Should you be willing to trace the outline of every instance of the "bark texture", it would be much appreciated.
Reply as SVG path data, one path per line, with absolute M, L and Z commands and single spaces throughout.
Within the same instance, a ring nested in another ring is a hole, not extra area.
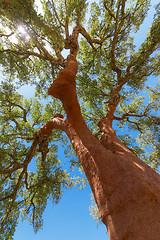
M 54 97 L 59 98 L 62 102 L 68 118 L 65 120 L 59 115 L 52 118 L 41 130 L 43 134 L 48 136 L 53 128 L 59 128 L 66 132 L 73 146 L 82 165 L 92 190 L 100 213 L 101 219 L 108 229 L 110 240 L 160 240 L 160 176 L 153 170 L 127 149 L 118 138 L 112 127 L 114 112 L 116 106 L 109 104 L 107 115 L 105 119 L 100 120 L 99 125 L 102 135 L 100 140 L 96 139 L 91 133 L 83 119 L 77 97 L 75 80 L 78 67 L 78 64 L 74 56 L 69 56 L 67 66 L 64 70 L 61 70 L 58 76 L 47 92 Z

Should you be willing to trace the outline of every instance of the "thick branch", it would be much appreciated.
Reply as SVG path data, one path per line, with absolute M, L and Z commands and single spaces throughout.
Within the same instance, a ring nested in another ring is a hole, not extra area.
M 79 25 L 76 25 L 73 30 L 71 38 L 71 39 L 70 54 L 74 55 L 76 57 L 79 47 L 78 41 L 79 31 Z
M 122 87 L 122 85 L 117 85 L 116 87 L 112 88 L 112 89 L 109 95 L 110 95 L 108 103 L 109 103 L 108 106 L 106 118 L 108 122 L 109 126 L 113 127 L 112 126 L 112 125 L 114 117 L 114 113 L 118 104 L 120 100 L 120 95 L 119 93 Z
M 65 132 L 66 130 L 66 124 L 64 118 L 63 120 L 63 115 L 59 114 L 57 114 L 51 118 L 44 126 L 40 128 L 41 133 L 45 136 L 50 136 L 53 129 L 57 129 L 61 130 Z
M 78 24 L 73 28 L 72 35 L 69 36 L 68 33 L 69 35 L 68 30 L 68 21 L 66 18 L 66 34 L 65 45 L 65 49 L 70 49 L 70 55 L 74 55 L 75 58 L 77 56 L 78 48 L 79 50 L 78 38 L 80 31 L 80 25 Z
M 111 104 L 108 105 L 108 106 L 106 118 L 108 121 L 108 125 L 112 126 L 112 124 L 114 117 L 114 113 L 116 109 L 117 105 Z

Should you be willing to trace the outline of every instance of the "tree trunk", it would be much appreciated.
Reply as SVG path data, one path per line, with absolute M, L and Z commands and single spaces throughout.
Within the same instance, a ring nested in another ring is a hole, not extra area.
M 75 78 L 78 66 L 75 59 L 70 59 L 65 69 L 60 71 L 59 75 L 48 91 L 50 95 L 60 99 L 62 102 L 67 115 L 66 126 L 65 131 L 69 138 L 75 150 L 84 170 L 94 195 L 100 214 L 101 220 L 106 226 L 108 230 L 110 240 L 160 240 L 160 176 L 153 170 L 127 149 L 118 138 L 112 127 L 112 123 L 114 111 L 112 113 L 113 106 L 108 110 L 107 117 L 99 122 L 99 126 L 102 132 L 101 140 L 99 140 L 94 137 L 86 125 L 81 114 L 80 107 L 77 98 L 75 84 Z M 42 134 L 47 135 L 47 132 L 45 133 L 47 126 L 43 128 Z

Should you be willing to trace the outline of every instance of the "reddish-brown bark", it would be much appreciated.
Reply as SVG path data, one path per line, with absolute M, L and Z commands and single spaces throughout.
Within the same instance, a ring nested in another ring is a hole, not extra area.
M 54 116 L 41 130 L 44 135 L 49 135 L 52 129 L 57 128 L 64 130 L 68 136 L 73 146 L 82 165 L 94 195 L 100 214 L 101 219 L 106 226 L 111 240 L 159 240 L 160 236 L 160 176 L 148 166 L 127 149 L 118 138 L 112 127 L 112 123 L 116 106 L 110 103 L 107 114 L 105 119 L 100 120 L 99 125 L 102 135 L 100 140 L 96 139 L 91 133 L 83 119 L 77 97 L 76 91 L 75 80 L 78 67 L 77 60 L 72 57 L 68 60 L 67 68 L 61 70 L 57 78 L 47 92 L 54 97 L 59 98 L 62 102 L 67 115 L 67 120 L 63 120 L 61 116 Z

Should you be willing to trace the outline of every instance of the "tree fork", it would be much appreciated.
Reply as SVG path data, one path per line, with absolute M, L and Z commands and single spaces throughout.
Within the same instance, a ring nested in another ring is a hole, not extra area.
M 159 240 L 160 232 L 160 176 L 148 166 L 127 149 L 118 138 L 112 127 L 112 123 L 114 110 L 115 107 L 110 105 L 105 119 L 100 120 L 99 124 L 102 134 L 100 141 L 94 137 L 88 128 L 82 116 L 76 93 L 76 85 L 75 80 L 78 68 L 78 63 L 72 54 L 68 60 L 66 69 L 60 71 L 58 76 L 51 86 L 48 91 L 49 94 L 61 100 L 67 115 L 68 127 L 64 129 L 68 136 L 78 156 L 87 177 L 92 190 L 103 222 L 106 226 L 111 240 Z M 52 127 L 50 124 L 49 135 L 51 131 Z M 47 130 L 47 125 L 45 127 Z

